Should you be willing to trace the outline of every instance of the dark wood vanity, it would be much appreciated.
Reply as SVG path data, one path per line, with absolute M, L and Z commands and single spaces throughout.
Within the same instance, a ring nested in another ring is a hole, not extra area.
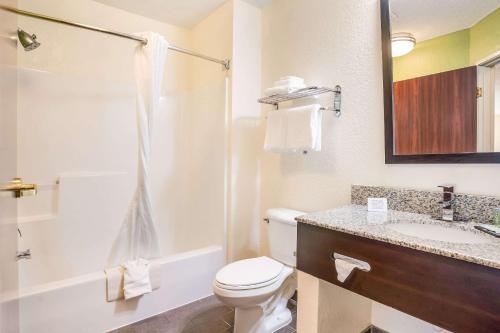
M 346 289 L 456 333 L 500 333 L 500 270 L 481 265 L 366 238 L 303 223 L 298 223 L 297 268 L 302 271 Z M 366 272 L 355 270 L 343 284 L 338 281 L 334 262 L 331 258 L 334 252 L 369 262 L 372 271 Z

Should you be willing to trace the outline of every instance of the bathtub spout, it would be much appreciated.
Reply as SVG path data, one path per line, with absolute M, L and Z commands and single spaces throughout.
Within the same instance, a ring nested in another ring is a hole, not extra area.
M 30 249 L 27 249 L 23 251 L 17 251 L 17 260 L 26 259 L 31 259 L 31 253 Z

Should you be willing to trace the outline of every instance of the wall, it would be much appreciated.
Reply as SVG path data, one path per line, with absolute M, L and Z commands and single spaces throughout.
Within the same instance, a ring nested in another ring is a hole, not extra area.
M 263 52 L 262 60 L 263 88 L 270 86 L 280 76 L 293 74 L 303 77 L 311 84 L 331 86 L 339 83 L 342 87 L 342 116 L 339 120 L 331 114 L 325 114 L 323 128 L 323 152 L 292 156 L 281 156 L 262 152 L 262 168 L 261 215 L 270 207 L 286 207 L 307 211 L 322 210 L 350 203 L 350 184 L 385 185 L 426 189 L 433 189 L 441 183 L 455 183 L 458 191 L 500 196 L 500 165 L 385 165 L 384 160 L 384 138 L 382 72 L 380 34 L 379 2 L 375 0 L 354 1 L 344 0 L 332 1 L 276 0 L 263 9 Z M 262 253 L 268 253 L 266 224 L 261 222 L 262 234 Z M 341 304 L 341 300 L 329 301 L 319 305 L 326 308 Z M 319 291 L 328 293 L 328 287 Z M 262 107 L 266 113 L 270 107 Z
M 42 45 L 32 52 L 18 51 L 20 69 L 19 110 L 19 164 L 18 173 L 26 179 L 43 185 L 38 197 L 22 199 L 19 209 L 24 237 L 20 246 L 33 249 L 33 260 L 21 263 L 21 283 L 27 286 L 97 271 L 105 267 L 110 249 L 121 225 L 133 193 L 136 181 L 137 143 L 133 57 L 137 42 L 43 21 L 22 17 L 18 24 L 28 32 L 36 33 Z M 194 59 L 190 56 L 168 51 L 161 106 L 156 119 L 153 138 L 152 181 L 153 213 L 163 256 L 223 242 L 224 188 L 221 184 L 223 151 L 214 154 L 214 148 L 223 146 L 224 102 L 224 74 L 218 65 Z M 22 0 L 18 3 L 21 8 L 125 32 L 155 31 L 163 34 L 171 44 L 189 49 L 197 42 L 192 31 L 149 19 L 89 0 L 65 2 L 54 0 L 42 1 Z M 216 39 L 217 30 L 208 29 L 205 35 Z M 196 50 L 210 52 L 206 45 L 196 44 Z M 200 77 L 204 79 L 203 86 L 192 83 Z M 200 191 L 200 187 L 211 188 L 212 192 Z M 198 76 L 190 76 L 195 65 Z M 218 76 L 210 76 L 214 70 Z
M 218 244 L 223 244 L 225 237 L 224 231 L 226 222 L 226 187 L 225 182 L 228 153 L 226 147 L 228 136 L 228 125 L 225 120 L 229 117 L 230 107 L 225 98 L 230 73 L 224 71 L 220 65 L 193 58 L 190 71 L 193 107 L 184 116 L 186 121 L 191 124 L 187 149 L 186 163 L 188 168 L 182 171 L 190 180 L 191 185 L 188 189 L 187 208 L 190 213 L 190 218 L 180 227 L 186 231 L 176 235 L 176 241 L 180 247 L 191 242 L 198 244 L 216 239 Z M 229 0 L 192 28 L 192 48 L 205 54 L 221 59 L 230 59 L 232 50 L 232 4 Z M 201 228 L 202 232 L 192 232 Z
M 494 126 L 495 130 L 494 135 L 494 150 L 496 151 L 500 151 L 500 115 L 496 114 L 498 115 L 495 115 L 495 121 Z
M 17 123 L 16 115 L 17 103 L 17 72 L 15 67 L 17 63 L 16 50 L 16 44 L 9 38 L 15 35 L 17 24 L 17 16 L 0 10 L 0 161 L 0 186 L 4 185 L 17 175 L 17 153 L 16 149 Z M 0 192 L 0 333 L 15 333 L 19 331 L 19 304 L 16 299 L 18 295 L 18 269 L 15 257 L 18 244 L 17 223 L 16 219 L 17 213 L 17 201 L 10 193 Z M 1 0 L 1 5 L 17 6 L 17 0 Z
M 470 28 L 470 47 L 471 45 L 470 54 L 470 65 L 474 64 L 488 56 L 500 50 L 500 7 Z
M 417 43 L 413 51 L 403 56 L 393 58 L 393 80 L 398 81 L 461 68 L 469 66 L 469 29 L 459 31 Z
M 399 57 L 393 58 L 393 75 L 394 81 L 398 81 L 475 65 L 484 58 L 489 56 L 500 49 L 500 9 L 497 9 L 474 25 L 470 28 L 448 34 L 424 41 L 418 41 L 414 50 L 406 55 Z
M 232 91 L 231 138 L 230 146 L 231 152 L 231 163 L 230 176 L 231 180 L 230 197 L 231 201 L 229 215 L 231 225 L 230 234 L 230 249 L 229 256 L 230 260 L 254 257 L 258 255 L 260 246 L 259 238 L 260 234 L 259 224 L 260 212 L 260 176 L 261 168 L 259 159 L 261 144 L 256 138 L 260 137 L 261 124 L 260 109 L 256 102 L 261 92 L 261 25 L 261 9 L 241 0 L 233 0 L 232 72 Z

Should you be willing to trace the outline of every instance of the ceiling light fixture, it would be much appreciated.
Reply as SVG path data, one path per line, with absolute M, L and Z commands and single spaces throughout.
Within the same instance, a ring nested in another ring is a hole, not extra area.
M 412 51 L 416 43 L 416 39 L 411 33 L 401 32 L 392 34 L 391 38 L 392 46 L 392 57 L 398 57 L 407 54 Z

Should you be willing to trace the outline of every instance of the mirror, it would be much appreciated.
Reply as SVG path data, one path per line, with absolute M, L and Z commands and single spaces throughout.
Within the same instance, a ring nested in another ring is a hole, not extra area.
M 500 163 L 500 0 L 439 0 L 410 1 L 406 0 L 381 0 L 382 18 L 386 136 L 386 163 Z

